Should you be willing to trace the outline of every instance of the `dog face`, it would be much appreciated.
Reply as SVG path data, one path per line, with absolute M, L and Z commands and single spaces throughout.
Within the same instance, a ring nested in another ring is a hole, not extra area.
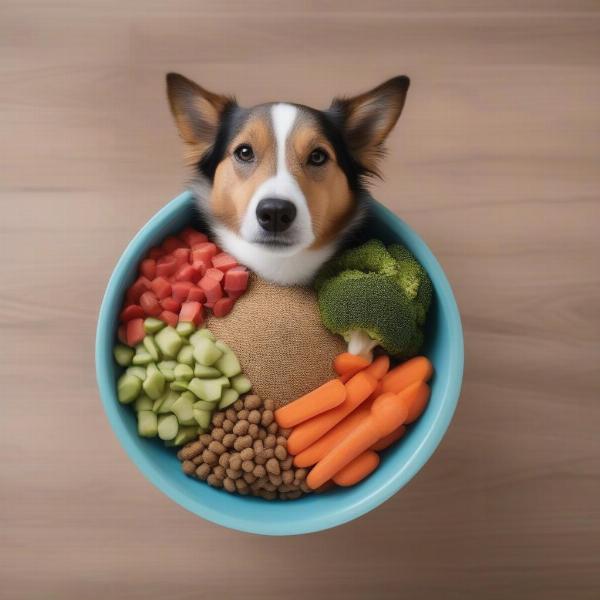
M 401 113 L 409 83 L 407 77 L 397 77 L 360 96 L 348 99 L 335 99 L 327 112 L 287 103 L 264 104 L 248 109 L 238 106 L 234 99 L 209 92 L 181 75 L 171 74 L 167 78 L 170 105 L 181 135 L 186 143 L 188 161 L 196 167 L 198 181 L 206 191 L 200 199 L 200 205 L 222 245 L 240 260 L 266 278 L 281 283 L 305 283 L 319 267 L 336 249 L 336 243 L 358 218 L 364 207 L 364 182 L 367 175 L 378 174 L 377 164 L 382 152 L 382 144 Z

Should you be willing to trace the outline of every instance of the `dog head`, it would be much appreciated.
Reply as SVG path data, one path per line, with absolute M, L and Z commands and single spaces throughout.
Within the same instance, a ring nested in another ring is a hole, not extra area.
M 340 239 L 357 222 L 364 211 L 366 177 L 379 174 L 378 163 L 383 151 L 383 142 L 399 118 L 409 85 L 409 78 L 402 76 L 391 79 L 370 91 L 354 97 L 334 99 L 329 109 L 322 111 L 292 103 L 270 103 L 248 108 L 240 107 L 233 98 L 212 93 L 177 73 L 167 75 L 168 98 L 180 133 L 187 146 L 187 161 L 196 168 L 194 180 L 200 206 L 223 247 L 266 279 L 282 284 L 307 283 L 324 261 L 333 254 Z

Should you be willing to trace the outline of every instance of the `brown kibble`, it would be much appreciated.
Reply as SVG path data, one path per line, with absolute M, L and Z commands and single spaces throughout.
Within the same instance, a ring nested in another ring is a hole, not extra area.
M 306 493 L 310 493 L 312 490 L 305 481 L 302 481 L 300 485 L 300 489 L 304 492 Z
M 247 448 L 251 447 L 252 443 L 252 439 L 250 435 L 246 435 L 241 437 L 240 437 L 235 441 L 234 445 L 234 449 L 238 451 L 239 452 L 244 449 Z
M 302 494 L 303 493 L 299 490 L 294 490 L 296 491 L 290 491 L 288 494 L 288 499 L 295 499 L 299 498 Z
M 279 435 L 283 436 L 286 440 L 288 439 L 292 431 L 292 429 L 289 429 L 279 428 Z
M 236 487 L 235 482 L 234 480 L 228 477 L 226 477 L 223 482 L 223 486 L 228 492 L 232 493 L 236 491 Z
M 261 422 L 261 413 L 257 410 L 256 409 L 250 411 L 248 417 L 248 421 L 253 424 L 257 424 Z
M 218 459 L 217 455 L 213 452 L 208 449 L 203 451 L 202 457 L 205 463 L 211 466 L 217 463 Z
M 264 440 L 267 436 L 267 432 L 266 430 L 261 428 L 260 430 L 259 428 L 258 439 Z
M 231 421 L 233 423 L 237 422 L 238 418 L 238 414 L 235 409 L 229 408 L 228 408 L 225 413 L 227 420 Z
M 253 472 L 253 474 L 258 478 L 264 477 L 266 474 L 266 470 L 264 466 L 259 464 L 258 464 L 254 467 Z
M 276 487 L 272 482 L 268 481 L 263 484 L 263 489 L 270 491 L 276 491 Z
M 208 450 L 213 452 L 214 453 L 219 456 L 224 453 L 226 449 L 224 445 L 221 442 L 214 440 L 209 444 Z
M 267 472 L 268 472 L 275 475 L 279 475 L 280 473 L 280 466 L 278 461 L 274 458 L 270 458 L 267 462 L 266 464 L 266 468 Z
M 229 466 L 229 462 L 231 454 L 228 452 L 224 452 L 219 458 L 218 464 L 226 468 Z
M 279 428 L 277 423 L 275 421 L 271 423 L 267 428 L 268 433 L 272 434 L 276 434 L 279 432 Z
M 182 468 L 183 472 L 187 475 L 192 475 L 195 471 L 196 467 L 193 462 L 189 460 L 185 460 L 182 464 Z
M 267 477 L 266 476 L 258 479 L 257 480 L 253 486 L 254 489 L 260 489 L 265 485 L 269 483 L 270 483 Z
M 253 473 L 249 472 L 244 472 L 243 474 L 243 478 L 248 484 L 252 484 L 256 481 L 256 477 Z
M 274 448 L 276 445 L 276 438 L 274 435 L 270 434 L 265 438 L 264 443 L 264 447 L 267 448 Z
M 264 447 L 262 440 L 258 439 L 260 440 L 255 440 L 253 443 L 253 448 L 255 452 L 255 454 L 260 452 Z
M 200 454 L 204 449 L 204 445 L 198 440 L 185 445 L 178 453 L 178 457 L 182 460 L 189 460 Z
M 253 439 L 257 439 L 259 431 L 259 426 L 253 423 L 249 425 L 248 433 Z
M 276 475 L 270 474 L 269 476 L 269 480 L 270 480 L 272 484 L 278 487 L 283 484 L 282 483 L 282 479 L 281 475 Z
M 307 474 L 307 469 L 304 468 L 300 468 L 295 470 L 295 479 L 296 479 L 301 482 L 302 481 L 306 478 Z
M 294 480 L 294 475 L 292 471 L 286 470 L 282 472 L 282 479 L 284 484 L 288 486 L 291 486 Z
M 204 464 L 202 463 L 204 462 L 201 454 L 197 456 L 195 456 L 192 460 L 192 462 L 196 465 Z
M 274 450 L 274 454 L 277 459 L 281 461 L 284 461 L 287 457 L 288 456 L 286 448 L 282 445 L 277 445 Z
M 235 484 L 238 491 L 240 491 L 248 488 L 248 484 L 247 483 L 243 478 L 238 478 L 240 479 L 235 480 Z
M 226 472 L 224 467 L 220 465 L 216 465 L 213 469 L 213 473 L 220 479 L 222 480 L 226 477 Z
M 248 461 L 253 459 L 255 455 L 254 449 L 251 447 L 250 447 L 243 449 L 240 453 L 240 457 L 241 457 L 243 461 Z
M 234 479 L 234 480 L 239 478 L 242 476 L 242 472 L 240 470 L 236 470 L 229 468 L 227 469 L 226 470 L 226 474 L 229 478 Z
M 242 461 L 240 454 L 236 453 L 231 455 L 229 462 L 229 467 L 234 470 L 236 471 L 240 470 Z
M 274 449 L 272 448 L 266 448 L 261 452 L 262 456 L 268 460 L 274 456 Z
M 274 419 L 274 415 L 272 410 L 264 410 L 261 419 L 261 424 L 265 427 L 267 427 L 272 424 Z
M 207 478 L 207 483 L 212 486 L 218 488 L 222 487 L 223 483 L 224 482 L 220 479 L 213 473 L 214 474 L 210 474 Z
M 244 462 L 243 460 L 241 467 L 243 471 L 247 473 L 251 473 L 253 470 L 255 465 L 254 464 L 251 460 L 245 460 Z
M 285 448 L 287 448 L 287 439 L 284 437 L 280 435 L 278 435 L 276 439 L 277 439 L 277 444 L 282 446 Z
M 238 412 L 240 411 L 244 408 L 243 401 L 240 399 L 238 399 L 233 405 L 234 410 Z
M 200 436 L 199 441 L 203 444 L 206 449 L 212 440 L 211 434 L 205 433 Z
M 275 408 L 275 404 L 273 400 L 272 399 L 268 399 L 263 402 L 264 407 L 266 410 L 273 411 Z
M 259 493 L 260 496 L 267 500 L 273 500 L 277 498 L 277 494 L 275 491 L 265 490 L 260 490 Z
M 238 420 L 238 422 L 234 425 L 233 430 L 234 435 L 243 436 L 247 434 L 249 428 L 249 424 L 247 420 Z
M 236 434 L 230 433 L 226 433 L 222 441 L 222 444 L 227 448 L 232 448 L 237 438 Z
M 212 429 L 211 433 L 213 440 L 215 440 L 221 442 L 225 434 L 224 428 L 220 427 L 216 427 Z
M 262 452 L 261 454 L 256 455 L 254 459 L 255 464 L 260 465 L 264 465 L 268 459 L 267 458 L 267 457 L 262 456 Z
M 210 466 L 205 463 L 201 464 L 196 470 L 196 476 L 201 480 L 206 480 L 211 471 Z
M 229 433 L 233 431 L 234 423 L 228 419 L 225 419 L 222 425 L 223 430 L 227 433 Z
M 249 410 L 258 409 L 262 403 L 258 395 L 247 395 L 244 400 L 244 408 Z
M 221 427 L 225 418 L 225 416 L 223 412 L 217 412 L 213 414 L 211 423 L 212 421 L 213 428 L 217 428 Z M 214 433 L 214 429 L 213 429 L 213 433 Z
M 283 470 L 287 470 L 292 469 L 293 461 L 293 457 L 288 455 L 288 457 L 281 462 L 281 466 Z

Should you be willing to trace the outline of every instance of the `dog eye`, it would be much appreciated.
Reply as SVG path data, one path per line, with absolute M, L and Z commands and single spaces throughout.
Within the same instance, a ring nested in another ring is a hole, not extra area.
M 315 166 L 322 166 L 329 158 L 326 152 L 322 148 L 318 148 L 313 150 L 310 155 L 308 160 L 308 164 Z
M 234 154 L 236 158 L 243 162 L 251 162 L 254 158 L 254 154 L 253 150 L 251 146 L 247 144 L 243 144 L 234 149 Z

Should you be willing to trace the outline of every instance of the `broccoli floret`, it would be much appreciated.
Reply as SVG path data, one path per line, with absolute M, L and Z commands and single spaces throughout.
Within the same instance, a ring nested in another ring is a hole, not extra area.
M 423 342 L 421 327 L 425 321 L 432 294 L 431 281 L 423 268 L 407 249 L 398 245 L 392 245 L 387 249 L 379 240 L 372 240 L 362 246 L 344 252 L 325 265 L 317 277 L 316 285 L 322 321 L 329 330 L 343 336 L 349 344 L 349 352 L 369 357 L 373 348 L 380 344 L 389 354 L 404 358 L 414 356 L 419 350 Z

